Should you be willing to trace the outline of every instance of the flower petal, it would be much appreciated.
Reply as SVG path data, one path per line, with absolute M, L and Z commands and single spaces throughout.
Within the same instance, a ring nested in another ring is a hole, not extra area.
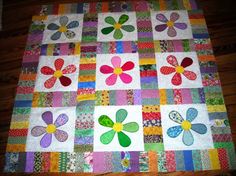
M 182 60 L 181 65 L 181 66 L 185 68 L 191 65 L 192 65 L 193 61 L 191 58 L 186 57 Z
M 173 21 L 174 22 L 178 20 L 180 16 L 179 15 L 178 13 L 174 12 L 172 13 L 171 13 L 170 17 L 170 21 Z
M 54 124 L 56 127 L 59 127 L 65 124 L 66 124 L 69 119 L 67 115 L 65 114 L 60 114 L 55 121 Z
M 65 36 L 69 39 L 70 39 L 74 38 L 76 34 L 74 34 L 76 33 L 70 30 L 66 30 L 68 31 L 64 32 Z
M 60 58 L 59 58 L 55 60 L 54 65 L 56 70 L 61 70 L 64 64 L 64 60 Z
M 45 88 L 48 88 L 49 89 L 53 87 L 57 79 L 56 77 L 52 76 L 52 77 L 47 80 L 46 80 L 44 84 Z
M 131 32 L 135 30 L 135 27 L 131 25 L 122 25 L 121 29 L 125 30 L 127 32 Z
M 173 55 L 169 55 L 167 58 L 167 62 L 171 65 L 175 67 L 179 65 L 177 60 L 175 56 Z
M 42 134 L 46 133 L 46 128 L 42 126 L 36 126 L 32 128 L 31 131 L 31 135 L 35 137 L 41 136 Z
M 68 138 L 68 133 L 62 130 L 57 129 L 54 134 L 55 138 L 60 142 L 63 142 L 67 140 Z
M 62 85 L 65 86 L 69 86 L 71 83 L 72 82 L 70 78 L 65 76 L 61 76 L 59 79 Z
M 139 130 L 139 126 L 138 123 L 134 122 L 130 122 L 123 125 L 123 130 L 129 132 L 133 132 L 131 133 L 138 131 Z
M 112 74 L 105 80 L 107 81 L 105 81 L 108 86 L 111 86 L 115 84 L 117 80 L 117 75 L 116 74 Z
M 191 80 L 195 80 L 197 77 L 197 76 L 194 72 L 186 70 L 182 73 L 187 79 Z
M 112 129 L 112 130 L 109 131 L 104 133 L 100 136 L 100 139 L 101 143 L 105 144 L 109 144 L 113 139 L 116 132 Z
M 199 123 L 195 123 L 197 124 L 192 124 L 191 127 L 192 130 L 200 134 L 205 134 L 207 132 L 207 128 L 206 125 Z
M 127 20 L 128 22 L 129 16 L 125 14 L 122 14 L 119 19 L 118 22 L 120 24 L 124 24 Z
M 162 68 L 161 66 L 160 72 L 165 75 L 172 74 L 170 73 L 176 72 L 176 69 L 174 67 L 164 66 Z
M 179 112 L 178 112 L 174 110 L 169 113 L 169 118 L 173 121 L 179 124 L 181 124 L 184 120 Z
M 132 82 L 132 78 L 129 74 L 123 73 L 119 75 L 121 80 L 125 83 L 127 84 L 131 82 Z
M 121 58 L 118 56 L 114 56 L 113 58 L 112 56 L 111 62 L 114 68 L 120 67 L 121 63 Z
M 172 78 L 171 83 L 172 81 L 172 84 L 177 86 L 181 84 L 182 82 L 182 78 L 180 73 L 175 73 L 173 77 Z
M 184 130 L 184 131 L 183 135 L 182 140 L 185 145 L 189 146 L 193 144 L 194 140 L 193 136 L 190 130 Z
M 40 70 L 42 74 L 47 75 L 53 75 L 55 71 L 51 68 L 47 66 L 43 66 Z
M 175 37 L 177 34 L 176 29 L 175 31 L 174 27 L 169 27 L 167 32 L 168 36 L 173 37 Z
M 113 73 L 114 69 L 111 67 L 107 65 L 104 65 L 100 67 L 100 72 L 104 74 L 106 74 Z
M 47 111 L 42 114 L 42 118 L 47 125 L 54 123 L 53 122 L 53 115 L 51 111 Z
M 183 30 L 187 28 L 187 24 L 185 23 L 174 23 L 174 26 L 179 29 Z
M 42 138 L 40 141 L 40 143 L 41 147 L 46 148 L 49 146 L 50 146 L 50 145 L 52 141 L 52 134 L 46 133 Z
M 127 71 L 133 69 L 134 67 L 134 63 L 130 61 L 127 62 L 121 67 L 123 71 Z
M 155 29 L 157 32 L 161 32 L 165 30 L 167 28 L 167 24 L 159 24 L 161 25 L 157 25 L 156 24 Z
M 121 39 L 123 36 L 123 34 L 120 29 L 116 29 L 113 35 L 114 38 L 117 39 Z
M 128 112 L 124 109 L 119 109 L 116 113 L 116 122 L 121 123 L 125 120 L 128 114 Z
M 198 111 L 194 108 L 189 108 L 186 113 L 186 121 L 187 119 L 190 123 L 191 122 L 197 117 L 198 113 Z
M 116 23 L 115 19 L 111 16 L 109 16 L 105 18 L 105 22 L 109 24 L 114 25 Z
M 66 26 L 66 24 L 67 24 L 69 20 L 67 16 L 62 16 L 61 18 L 60 16 L 59 22 L 61 25 L 62 26 Z
M 111 118 L 106 115 L 101 115 L 98 120 L 99 124 L 103 126 L 112 128 L 114 124 L 114 122 L 110 119 Z
M 179 125 L 177 126 L 170 127 L 167 131 L 167 134 L 169 137 L 174 138 L 180 135 L 183 130 L 181 126 Z
M 75 28 L 79 26 L 79 22 L 77 21 L 72 21 L 66 26 L 68 30 L 69 29 Z
M 162 22 L 166 23 L 168 20 L 165 16 L 166 15 L 161 14 L 157 14 L 156 17 L 156 19 Z
M 51 40 L 57 40 L 61 37 L 61 33 L 62 32 L 58 31 L 56 32 L 51 36 Z
M 62 71 L 63 74 L 70 74 L 75 72 L 76 70 L 76 66 L 71 64 L 71 65 L 66 66 Z
M 47 27 L 48 30 L 58 30 L 59 28 L 59 26 L 58 25 L 54 23 L 50 23 Z
M 106 35 L 110 33 L 114 30 L 114 27 L 108 27 L 104 28 L 101 30 L 102 34 Z
M 131 144 L 131 140 L 130 139 L 126 134 L 121 131 L 122 132 L 118 132 L 118 136 L 119 144 L 123 147 L 127 147 Z

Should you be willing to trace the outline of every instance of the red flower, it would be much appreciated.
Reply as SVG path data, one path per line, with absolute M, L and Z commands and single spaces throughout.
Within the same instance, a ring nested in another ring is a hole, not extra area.
M 62 68 L 64 64 L 64 60 L 60 58 L 59 57 L 56 61 L 55 59 L 54 65 L 56 70 L 53 69 L 47 66 L 42 67 L 41 69 L 41 73 L 45 75 L 52 75 L 49 79 L 45 81 L 44 86 L 49 89 L 53 87 L 57 79 L 59 79 L 60 83 L 64 86 L 69 86 L 71 83 L 71 79 L 63 75 L 66 74 L 70 74 L 75 72 L 76 70 L 76 66 L 74 65 L 70 65 L 66 66 L 63 70 Z
M 191 65 L 192 65 L 193 61 L 191 58 L 185 57 L 182 61 L 180 65 L 179 65 L 177 60 L 175 56 L 171 55 L 167 57 L 167 62 L 174 67 L 165 66 L 161 67 L 160 72 L 165 75 L 167 75 L 175 72 L 175 73 L 171 80 L 172 84 L 177 86 L 181 84 L 182 83 L 182 79 L 181 74 L 183 74 L 187 79 L 191 80 L 195 80 L 197 77 L 197 76 L 194 72 L 186 70 L 184 69 L 187 67 Z

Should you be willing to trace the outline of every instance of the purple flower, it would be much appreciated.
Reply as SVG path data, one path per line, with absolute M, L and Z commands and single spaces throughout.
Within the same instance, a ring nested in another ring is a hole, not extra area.
M 63 142 L 67 140 L 68 136 L 67 132 L 64 131 L 57 128 L 67 123 L 68 119 L 68 116 L 65 114 L 60 114 L 57 118 L 53 124 L 53 116 L 52 112 L 48 111 L 47 111 L 42 114 L 42 118 L 44 122 L 45 122 L 47 126 L 46 127 L 42 126 L 35 126 L 31 131 L 32 136 L 37 137 L 43 135 L 43 136 L 40 141 L 40 143 L 41 147 L 46 148 L 51 145 L 52 139 L 53 133 L 55 137 L 59 142 Z
M 183 30 L 187 28 L 187 24 L 185 23 L 176 22 L 179 18 L 179 14 L 175 12 L 172 12 L 170 16 L 170 20 L 169 20 L 164 16 L 166 15 L 161 14 L 157 14 L 156 19 L 161 22 L 165 24 L 160 24 L 155 26 L 155 30 L 158 32 L 162 32 L 163 31 L 167 28 L 168 28 L 167 32 L 168 36 L 173 37 L 174 37 L 178 34 L 177 33 L 175 29 L 176 28 Z

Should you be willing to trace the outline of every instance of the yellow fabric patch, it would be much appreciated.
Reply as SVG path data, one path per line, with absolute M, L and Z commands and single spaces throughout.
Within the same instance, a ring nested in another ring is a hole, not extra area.
M 190 130 L 191 128 L 191 123 L 188 121 L 186 120 L 181 123 L 181 127 L 185 130 Z
M 53 124 L 49 124 L 46 129 L 46 132 L 50 134 L 55 132 L 56 130 L 56 126 Z
M 119 123 L 115 123 L 113 126 L 113 130 L 117 132 L 119 132 L 123 130 L 123 124 Z

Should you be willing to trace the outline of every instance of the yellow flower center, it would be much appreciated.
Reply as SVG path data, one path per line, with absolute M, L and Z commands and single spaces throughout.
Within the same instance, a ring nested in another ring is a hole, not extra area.
M 58 31 L 62 32 L 66 32 L 67 31 L 67 27 L 65 26 L 60 26 L 59 30 Z
M 117 23 L 115 24 L 114 25 L 115 30 L 116 29 L 120 29 L 122 25 L 118 23 Z
M 56 130 L 56 126 L 53 124 L 49 124 L 46 128 L 46 132 L 49 133 L 54 133 Z
M 54 77 L 59 78 L 63 75 L 62 71 L 60 70 L 56 70 L 54 73 Z
M 113 126 L 113 130 L 117 132 L 119 132 L 123 130 L 123 124 L 119 123 L 115 123 Z
M 191 123 L 188 121 L 186 120 L 181 123 L 181 127 L 185 130 L 190 130 L 191 128 Z
M 127 159 L 123 159 L 122 161 L 122 165 L 126 167 L 128 167 L 130 165 L 130 161 Z
M 117 75 L 121 74 L 123 72 L 121 68 L 119 67 L 118 67 L 114 69 L 113 73 Z
M 173 27 L 174 26 L 174 22 L 173 21 L 169 21 L 166 23 L 168 27 Z
M 184 67 L 180 66 L 178 66 L 175 68 L 177 73 L 183 73 L 184 71 Z

